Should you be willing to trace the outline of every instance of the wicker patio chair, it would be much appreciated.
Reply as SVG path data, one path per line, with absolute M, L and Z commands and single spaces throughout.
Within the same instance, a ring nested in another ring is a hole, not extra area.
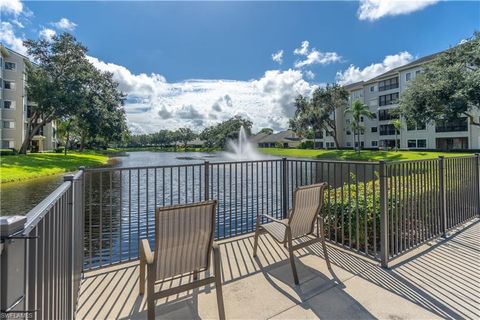
M 320 183 L 297 188 L 294 194 L 293 207 L 290 211 L 287 219 L 280 220 L 276 219 L 269 215 L 257 215 L 256 228 L 254 240 L 253 256 L 257 256 L 258 239 L 260 234 L 264 232 L 269 233 L 276 242 L 283 244 L 288 250 L 292 270 L 295 284 L 299 283 L 297 272 L 294 260 L 294 251 L 321 241 L 328 269 L 331 269 L 331 267 L 325 242 L 323 219 L 320 215 L 320 211 L 323 204 L 323 193 L 327 183 Z M 308 236 L 309 240 L 303 241 L 295 245 L 293 244 L 293 240 Z M 261 217 L 266 218 L 270 222 L 265 224 L 261 224 Z M 317 235 L 314 234 L 315 220 L 317 220 Z
M 155 224 L 155 245 L 153 253 L 150 249 L 148 240 L 142 239 L 140 246 L 140 284 L 139 291 L 140 295 L 144 294 L 145 288 L 145 271 L 147 271 L 147 299 L 148 319 L 155 319 L 155 301 L 159 299 L 213 283 L 215 283 L 219 315 L 220 319 L 225 319 L 222 289 L 220 263 L 220 251 L 217 245 L 213 242 L 215 225 L 216 201 L 207 201 L 193 204 L 157 208 Z M 160 283 L 193 274 L 193 282 L 155 292 L 155 285 Z M 209 270 L 212 252 L 213 252 L 213 276 L 198 279 L 198 273 Z

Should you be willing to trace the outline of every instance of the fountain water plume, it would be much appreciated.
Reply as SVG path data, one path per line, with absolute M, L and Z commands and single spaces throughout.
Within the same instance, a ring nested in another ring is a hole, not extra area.
M 247 134 L 245 128 L 241 125 L 238 136 L 238 140 L 234 141 L 235 140 L 229 140 L 227 145 L 229 150 L 224 154 L 230 159 L 239 161 L 244 160 L 256 160 L 261 158 L 260 154 L 256 150 L 254 144 L 248 139 Z

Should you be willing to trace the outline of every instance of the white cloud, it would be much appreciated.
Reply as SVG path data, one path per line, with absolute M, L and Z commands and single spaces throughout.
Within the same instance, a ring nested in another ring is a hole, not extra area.
M 20 0 L 0 0 L 0 12 L 5 13 L 7 13 L 15 15 L 19 15 L 23 10 L 23 5 Z
M 341 61 L 341 56 L 334 52 L 321 52 L 314 48 L 310 49 L 309 46 L 309 41 L 305 41 L 302 42 L 300 47 L 295 49 L 294 52 L 295 55 L 305 56 L 304 60 L 299 60 L 294 63 L 295 68 L 300 68 L 311 65 L 318 64 L 324 65 L 332 63 Z
M 56 27 L 58 29 L 69 31 L 73 31 L 76 27 L 78 25 L 66 18 L 62 18 L 57 22 L 52 23 L 52 25 Z
M 336 77 L 337 82 L 341 84 L 346 84 L 353 83 L 359 81 L 363 81 L 368 80 L 383 73 L 392 69 L 403 65 L 412 61 L 413 57 L 409 52 L 405 51 L 394 55 L 388 55 L 384 58 L 382 62 L 372 64 L 362 69 L 354 65 L 350 65 L 346 70 L 337 72 Z
M 295 68 L 302 68 L 302 67 L 311 65 L 315 64 L 319 64 L 324 65 L 332 63 L 341 61 L 341 56 L 339 55 L 335 52 L 321 52 L 314 49 L 306 56 L 305 60 L 300 60 L 295 62 Z
M 40 38 L 42 38 L 48 40 L 52 39 L 56 34 L 56 32 L 52 29 L 48 28 L 44 28 L 40 30 L 39 34 Z
M 306 40 L 302 42 L 300 47 L 295 49 L 294 52 L 294 54 L 299 55 L 307 55 L 309 50 L 309 41 L 306 41 Z
M 407 14 L 416 11 L 421 10 L 428 6 L 432 5 L 440 1 L 438 0 L 360 0 L 360 6 L 357 13 L 360 20 L 367 20 L 374 21 L 386 16 L 394 16 L 403 14 Z
M 303 73 L 307 79 L 312 79 L 316 76 L 315 75 L 312 71 L 308 70 L 304 70 L 306 71 L 303 71 Z
M 25 55 L 27 53 L 27 49 L 26 48 L 23 44 L 23 40 L 22 38 L 15 35 L 14 29 L 11 23 L 7 22 L 1 22 L 0 25 L 0 42 L 4 44 L 9 48 L 15 51 Z
M 272 56 L 271 56 L 273 61 L 278 63 L 281 64 L 282 64 L 283 60 L 283 56 L 284 52 L 283 50 L 280 50 L 272 54 Z
M 129 95 L 125 105 L 129 127 L 134 133 L 155 132 L 162 128 L 173 129 L 180 127 L 189 127 L 196 131 L 230 118 L 236 115 L 241 115 L 250 119 L 254 122 L 254 131 L 267 126 L 279 130 L 288 128 L 288 117 L 294 113 L 292 103 L 297 94 L 310 94 L 316 86 L 310 84 L 304 79 L 301 70 L 290 70 L 284 71 L 274 70 L 268 71 L 259 79 L 247 81 L 225 80 L 189 80 L 178 82 L 169 82 L 162 76 L 158 74 L 134 74 L 125 67 L 111 63 L 106 63 L 94 57 L 88 59 L 99 69 L 112 72 L 115 80 L 119 82 L 121 89 Z

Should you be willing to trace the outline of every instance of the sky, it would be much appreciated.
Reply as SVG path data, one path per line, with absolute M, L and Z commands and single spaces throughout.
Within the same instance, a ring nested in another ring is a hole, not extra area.
M 89 49 L 88 58 L 99 69 L 112 72 L 120 87 L 128 96 L 125 106 L 129 127 L 133 133 L 149 133 L 164 129 L 188 127 L 198 132 L 204 128 L 237 115 L 250 119 L 254 123 L 253 132 L 267 126 L 277 131 L 288 128 L 288 120 L 294 112 L 293 100 L 298 94 L 309 95 L 318 87 L 331 83 L 345 84 L 365 80 L 426 55 L 452 47 L 480 30 L 480 1 L 387 0 L 282 2 L 228 1 L 223 2 L 89 1 L 36 1 L 0 0 L 0 40 L 5 46 L 21 53 L 26 53 L 22 40 L 44 38 L 48 39 L 63 32 L 70 32 Z

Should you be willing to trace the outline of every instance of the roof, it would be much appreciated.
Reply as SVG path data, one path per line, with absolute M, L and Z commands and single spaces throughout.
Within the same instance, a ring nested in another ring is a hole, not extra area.
M 264 132 L 259 132 L 261 133 L 258 133 L 250 137 L 250 140 L 254 142 L 257 142 L 270 135 L 272 135 Z
M 301 139 L 297 136 L 294 131 L 290 129 L 288 130 L 282 131 L 278 133 L 274 134 L 268 135 L 262 139 L 261 139 L 256 142 L 261 143 L 268 143 L 285 142 L 300 141 Z
M 392 76 L 398 73 L 399 71 L 407 69 L 430 61 L 434 59 L 435 57 L 444 52 L 445 51 L 441 51 L 430 55 L 425 56 L 416 60 L 401 66 L 397 67 L 379 75 L 365 82 L 365 83 L 369 83 L 378 81 L 378 80 Z

